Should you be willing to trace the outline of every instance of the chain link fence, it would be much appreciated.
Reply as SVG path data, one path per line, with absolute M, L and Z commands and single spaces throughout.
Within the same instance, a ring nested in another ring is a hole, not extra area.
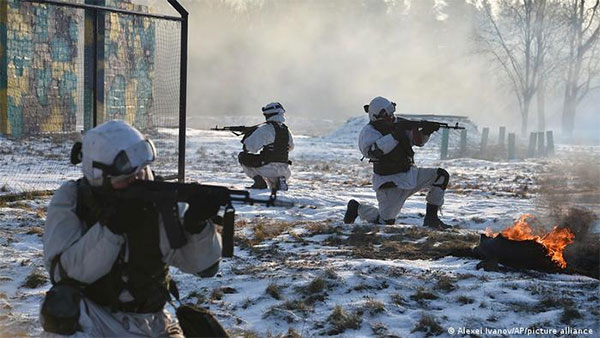
M 35 0 L 27 1 L 9 0 L 0 2 L 0 152 L 0 196 L 56 189 L 64 180 L 81 177 L 80 168 L 69 164 L 70 150 L 74 142 L 80 139 L 85 130 L 110 119 L 122 119 L 135 126 L 155 141 L 159 157 L 154 169 L 163 176 L 178 175 L 180 103 L 182 88 L 181 71 L 183 22 L 181 18 L 150 14 L 147 7 L 134 4 L 130 1 L 104 0 L 69 1 Z

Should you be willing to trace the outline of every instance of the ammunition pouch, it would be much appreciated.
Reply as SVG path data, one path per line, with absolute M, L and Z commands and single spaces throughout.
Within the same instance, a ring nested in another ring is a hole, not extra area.
M 259 154 L 254 154 L 247 152 L 243 151 L 238 154 L 238 159 L 239 163 L 247 167 L 251 167 L 253 168 L 260 167 L 264 165 L 262 156 Z
M 66 283 L 57 283 L 46 294 L 41 309 L 41 313 L 43 320 L 43 329 L 47 332 L 63 335 L 71 335 L 77 332 L 79 328 L 80 306 L 80 302 L 82 298 L 82 291 L 76 286 Z

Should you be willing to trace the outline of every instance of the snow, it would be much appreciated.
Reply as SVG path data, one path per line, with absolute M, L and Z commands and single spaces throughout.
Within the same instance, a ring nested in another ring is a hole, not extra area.
M 219 274 L 213 278 L 202 279 L 185 275 L 172 267 L 172 273 L 185 300 L 210 309 L 233 335 L 284 335 L 291 329 L 303 336 L 321 336 L 337 332 L 339 336 L 424 336 L 427 332 L 417 331 L 421 319 L 430 317 L 441 326 L 441 336 L 447 336 L 449 327 L 484 328 L 539 327 L 562 328 L 566 325 L 565 312 L 575 308 L 579 316 L 567 324 L 575 328 L 600 330 L 599 284 L 597 280 L 582 276 L 533 272 L 487 272 L 474 268 L 479 261 L 456 257 L 401 259 L 375 259 L 350 242 L 356 238 L 379 238 L 370 249 L 383 252 L 389 242 L 411 231 L 421 231 L 425 202 L 425 192 L 419 193 L 407 200 L 396 225 L 387 227 L 366 224 L 344 225 L 342 220 L 347 201 L 352 198 L 367 203 L 377 203 L 370 182 L 371 170 L 368 161 L 360 161 L 361 156 L 356 146 L 357 135 L 366 120 L 366 115 L 352 119 L 332 133 L 321 137 L 296 135 L 296 149 L 291 153 L 293 175 L 289 182 L 290 191 L 278 193 L 278 198 L 294 201 L 296 205 L 290 209 L 242 205 L 236 206 L 236 240 L 235 257 L 223 260 Z M 577 152 L 599 154 L 600 147 L 557 146 L 557 158 L 495 162 L 465 158 L 439 161 L 439 140 L 434 139 L 417 152 L 416 161 L 420 167 L 445 167 L 452 174 L 441 218 L 458 228 L 447 233 L 458 238 L 470 238 L 488 227 L 498 231 L 509 225 L 522 214 L 538 212 L 539 176 L 552 165 L 564 161 L 563 155 Z M 35 271 L 43 271 L 41 236 L 34 229 L 43 228 L 49 197 L 0 204 L 0 336 L 40 335 L 37 316 L 43 295 L 50 285 L 48 280 L 32 290 L 23 286 L 24 280 Z M 237 163 L 237 154 L 241 148 L 238 137 L 226 132 L 187 129 L 186 180 L 243 189 L 251 183 Z M 335 329 L 329 318 L 337 305 L 361 320 L 358 328 Z M 433 231 L 430 236 L 409 238 L 400 243 L 407 248 L 430 240 L 439 246 L 442 240 Z M 48 142 L 32 143 L 33 148 L 56 149 L 56 155 L 70 148 L 69 141 L 58 145 Z M 173 130 L 161 130 L 159 135 L 167 135 L 163 145 L 174 143 Z M 25 167 L 28 160 L 11 154 L 14 165 Z M 268 191 L 252 191 L 253 198 L 269 198 Z M 268 234 L 260 242 L 255 237 L 259 226 Z M 65 176 L 76 177 L 76 171 L 65 164 Z M 0 138 L 3 147 L 23 146 Z M 278 299 L 265 291 L 278 285 Z M 172 168 L 172 163 L 159 163 L 159 168 Z M 429 292 L 432 299 L 421 298 Z

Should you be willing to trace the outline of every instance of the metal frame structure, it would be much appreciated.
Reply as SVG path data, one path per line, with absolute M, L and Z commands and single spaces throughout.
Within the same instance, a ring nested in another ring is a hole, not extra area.
M 103 92 L 99 92 L 101 86 L 98 85 L 98 66 L 99 62 L 103 57 L 103 48 L 97 48 L 100 43 L 98 38 L 99 30 L 99 25 L 102 20 L 98 20 L 99 16 L 105 13 L 115 13 L 181 22 L 182 28 L 181 34 L 180 85 L 179 129 L 178 148 L 178 172 L 176 177 L 165 177 L 168 179 L 176 179 L 183 183 L 185 180 L 185 153 L 186 131 L 187 91 L 188 29 L 189 12 L 180 4 L 178 0 L 165 0 L 179 13 L 179 17 L 175 16 L 161 15 L 127 10 L 104 6 L 87 4 L 73 3 L 55 0 L 23 0 L 28 2 L 83 9 L 92 13 L 94 30 L 94 57 L 93 81 L 93 97 L 91 101 L 93 114 L 91 125 L 93 127 L 97 125 L 97 114 L 99 101 L 98 94 L 103 96 Z

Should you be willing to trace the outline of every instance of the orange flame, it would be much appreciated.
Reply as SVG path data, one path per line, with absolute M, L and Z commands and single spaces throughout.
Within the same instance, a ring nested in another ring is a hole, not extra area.
M 556 226 L 549 233 L 542 236 L 541 237 L 533 234 L 533 230 L 529 224 L 528 219 L 534 220 L 534 216 L 529 214 L 525 214 L 510 227 L 506 228 L 501 232 L 503 237 L 512 240 L 522 241 L 527 240 L 534 240 L 544 246 L 548 252 L 548 256 L 558 265 L 562 268 L 566 268 L 567 264 L 563 256 L 563 252 L 566 247 L 573 242 L 575 235 L 567 228 L 559 228 Z M 486 235 L 489 237 L 496 237 L 499 233 L 493 233 L 490 228 L 486 228 Z

